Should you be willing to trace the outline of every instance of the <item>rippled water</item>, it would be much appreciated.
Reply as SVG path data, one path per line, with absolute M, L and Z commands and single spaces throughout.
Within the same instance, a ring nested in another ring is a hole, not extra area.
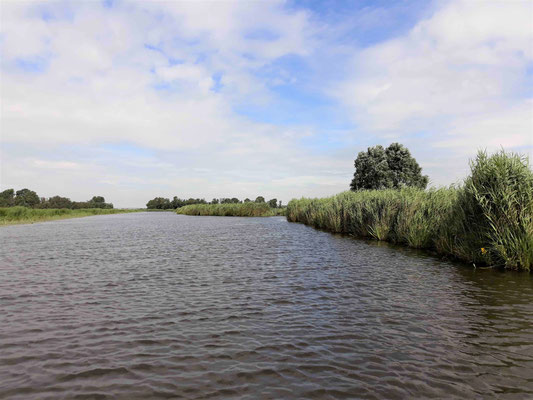
M 345 398 L 495 398 L 521 399 L 533 397 L 533 280 L 529 274 L 474 269 L 445 262 L 405 249 L 395 249 L 326 233 L 279 218 L 186 217 L 164 212 L 102 216 L 0 228 L 0 398 L 26 399 L 89 398 L 235 398 L 240 399 Z

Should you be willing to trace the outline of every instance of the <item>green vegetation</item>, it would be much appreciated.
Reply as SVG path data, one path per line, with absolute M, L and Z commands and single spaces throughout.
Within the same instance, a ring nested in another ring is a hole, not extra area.
M 4 207 L 0 208 L 0 225 L 22 224 L 27 223 L 42 222 L 51 220 L 83 217 L 97 215 L 102 215 L 145 211 L 137 209 L 105 209 L 101 208 L 83 209 L 78 209 L 74 210 L 70 209 L 37 209 L 20 206 L 15 206 L 13 207 Z
M 188 205 L 203 204 L 209 204 L 213 205 L 222 204 L 239 204 L 253 202 L 247 197 L 243 202 L 237 198 L 213 198 L 211 202 L 208 202 L 204 199 L 195 198 L 181 199 L 174 195 L 172 202 L 169 198 L 157 197 L 149 201 L 146 205 L 148 210 L 174 210 Z M 275 199 L 268 200 L 268 205 L 272 208 L 282 208 L 282 202 Z M 265 203 L 264 197 L 258 196 L 255 201 L 255 203 Z
M 176 209 L 178 214 L 201 216 L 230 216 L 253 217 L 263 217 L 279 215 L 284 215 L 284 209 L 280 208 L 272 208 L 266 203 L 247 202 L 245 203 L 235 203 L 213 204 L 203 204 L 189 205 Z
M 385 149 L 380 145 L 368 148 L 366 152 L 360 152 L 354 162 L 356 170 L 352 181 L 350 187 L 352 191 L 367 189 L 398 189 L 406 187 L 414 187 L 422 189 L 426 189 L 428 182 L 428 177 L 421 174 L 421 168 L 416 161 L 411 155 L 408 149 L 399 143 L 393 143 Z
M 287 220 L 294 222 L 299 222 L 333 232 L 350 234 L 362 238 L 369 238 L 402 244 L 415 248 L 431 249 L 441 254 L 479 265 L 502 266 L 511 269 L 533 270 L 533 175 L 527 157 L 502 151 L 489 157 L 485 152 L 480 152 L 475 161 L 471 162 L 471 174 L 460 187 L 424 190 L 413 188 L 374 190 L 349 191 L 329 198 L 292 200 L 287 206 Z
M 1 192 L 0 193 L 0 207 L 8 207 L 19 206 L 42 209 L 88 209 L 92 208 L 113 209 L 113 204 L 109 203 L 106 203 L 104 197 L 100 196 L 95 196 L 90 200 L 82 202 L 71 201 L 69 198 L 58 196 L 54 196 L 47 199 L 43 197 L 41 199 L 35 191 L 24 188 L 15 193 L 14 189 L 7 189 Z

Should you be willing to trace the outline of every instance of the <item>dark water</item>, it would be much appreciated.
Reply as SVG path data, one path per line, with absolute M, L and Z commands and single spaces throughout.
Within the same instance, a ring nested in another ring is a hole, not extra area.
M 0 398 L 18 399 L 101 398 L 138 399 L 151 398 L 224 399 L 363 398 L 491 398 L 514 399 L 533 398 L 533 279 L 527 274 L 481 270 L 455 265 L 412 252 L 336 236 L 277 218 L 186 217 L 164 212 L 103 216 L 0 228 Z

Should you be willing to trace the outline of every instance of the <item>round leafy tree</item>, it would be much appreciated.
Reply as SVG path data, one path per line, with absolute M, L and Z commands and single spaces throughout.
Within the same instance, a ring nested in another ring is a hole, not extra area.
M 426 189 L 428 182 L 428 177 L 421 174 L 422 169 L 411 155 L 408 149 L 399 143 L 392 143 L 389 147 L 385 148 L 380 145 L 368 148 L 366 152 L 360 152 L 357 157 L 354 163 L 356 169 L 353 180 L 350 185 L 351 190 L 378 189 L 397 189 L 408 186 Z

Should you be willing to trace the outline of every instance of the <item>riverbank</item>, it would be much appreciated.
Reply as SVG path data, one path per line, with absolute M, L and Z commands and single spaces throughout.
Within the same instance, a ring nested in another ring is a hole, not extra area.
M 10 207 L 0 208 L 0 226 L 4 225 L 23 224 L 29 224 L 37 222 L 42 222 L 61 219 L 76 218 L 98 215 L 103 215 L 147 211 L 140 209 L 102 209 L 98 208 L 86 209 L 35 209 L 17 206 L 15 207 Z
M 527 158 L 514 154 L 509 154 L 502 151 L 490 157 L 481 152 L 471 164 L 471 175 L 465 181 L 464 186 L 426 190 L 413 189 L 346 192 L 329 198 L 292 200 L 287 206 L 287 219 L 292 222 L 298 222 L 331 232 L 348 234 L 361 238 L 371 238 L 422 249 L 430 249 L 442 255 L 451 257 L 477 265 L 497 266 L 518 270 L 533 270 L 533 176 Z
M 245 203 L 208 204 L 197 204 L 184 206 L 177 209 L 176 212 L 178 214 L 196 216 L 229 216 L 252 217 L 264 217 L 285 215 L 285 208 L 271 208 L 267 203 L 261 203 L 247 202 Z

